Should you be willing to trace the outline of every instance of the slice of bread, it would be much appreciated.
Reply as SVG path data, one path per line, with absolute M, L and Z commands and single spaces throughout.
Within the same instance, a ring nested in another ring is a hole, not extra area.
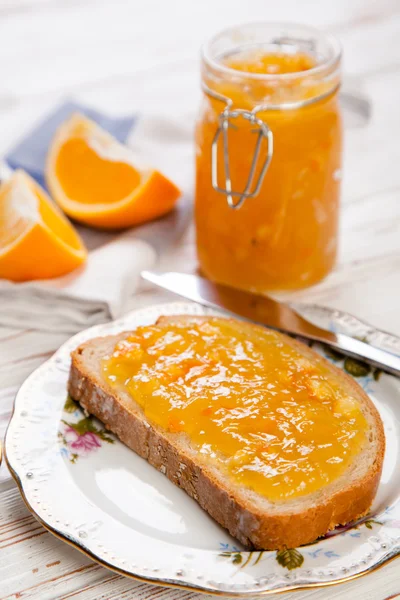
M 308 360 L 322 362 L 338 378 L 342 389 L 358 401 L 368 424 L 366 441 L 360 452 L 341 476 L 316 492 L 283 501 L 272 501 L 248 488 L 239 485 L 214 465 L 203 458 L 184 434 L 170 432 L 148 421 L 141 408 L 125 390 L 116 391 L 102 375 L 102 358 L 112 353 L 117 343 L 130 335 L 128 331 L 120 334 L 91 340 L 78 347 L 72 354 L 72 362 L 68 386 L 69 393 L 85 410 L 94 415 L 125 444 L 145 459 L 191 496 L 220 524 L 245 546 L 260 549 L 274 549 L 291 548 L 314 541 L 337 525 L 346 523 L 365 515 L 369 509 L 376 492 L 382 470 L 385 442 L 383 427 L 378 412 L 369 398 L 353 379 L 301 343 L 281 334 L 284 342 L 297 349 Z M 209 319 L 209 317 L 175 316 L 161 318 L 159 322 L 190 322 Z M 252 327 L 260 327 L 248 324 L 250 336 Z

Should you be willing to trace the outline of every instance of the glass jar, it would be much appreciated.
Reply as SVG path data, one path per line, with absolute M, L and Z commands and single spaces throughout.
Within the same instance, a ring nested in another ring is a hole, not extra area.
M 197 250 L 201 271 L 212 280 L 236 287 L 260 292 L 308 286 L 323 278 L 336 262 L 342 147 L 342 132 L 338 92 L 340 84 L 340 47 L 336 39 L 308 27 L 259 23 L 234 28 L 218 34 L 204 46 L 202 56 L 202 84 L 204 93 L 200 115 L 196 129 L 196 190 L 195 209 Z

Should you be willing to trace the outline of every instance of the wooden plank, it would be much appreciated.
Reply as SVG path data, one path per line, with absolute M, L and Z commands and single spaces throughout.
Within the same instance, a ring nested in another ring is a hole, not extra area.
M 32 330 L 30 330 L 20 335 L 14 334 L 7 338 L 6 343 L 6 349 L 0 355 L 0 369 L 4 369 L 4 371 L 9 371 L 11 365 L 20 363 L 26 360 L 44 360 L 53 354 L 58 347 L 66 340 L 68 336 L 64 334 L 54 333 L 45 333 Z
M 0 358 L 0 379 L 2 386 L 8 387 L 12 386 L 16 387 L 22 384 L 26 377 L 42 363 L 50 357 L 68 337 L 66 334 L 54 333 L 50 334 L 33 330 L 29 330 L 22 335 L 18 335 L 12 334 L 5 343 L 1 345 Z
M 43 583 L 47 584 L 50 591 L 52 586 L 65 586 L 65 580 L 79 578 L 84 572 L 86 581 L 88 570 L 103 571 L 101 567 L 95 565 L 76 550 L 65 544 L 46 531 L 33 517 L 28 511 L 19 494 L 18 490 L 12 482 L 0 484 L 0 554 L 1 558 L 0 563 L 0 598 L 26 597 L 44 598 L 38 590 Z M 21 563 L 21 557 L 25 557 L 23 567 Z

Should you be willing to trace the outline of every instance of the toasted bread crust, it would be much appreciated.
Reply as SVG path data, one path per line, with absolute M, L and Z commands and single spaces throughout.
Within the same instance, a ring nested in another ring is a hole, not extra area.
M 305 497 L 304 507 L 291 512 L 273 513 L 256 508 L 243 498 L 224 488 L 208 467 L 196 463 L 195 459 L 176 445 L 160 428 L 149 423 L 143 414 L 134 414 L 127 409 L 107 382 L 93 376 L 84 359 L 85 350 L 97 341 L 90 340 L 72 352 L 72 361 L 68 387 L 69 394 L 86 410 L 94 415 L 125 444 L 163 473 L 174 483 L 186 491 L 205 510 L 234 537 L 247 547 L 265 550 L 291 548 L 312 542 L 337 525 L 346 523 L 366 514 L 375 495 L 381 474 L 385 444 L 383 428 L 379 415 L 369 398 L 361 390 L 354 380 L 332 365 L 332 370 L 337 371 L 342 379 L 347 379 L 347 384 L 354 388 L 357 396 L 363 395 L 363 401 L 369 405 L 369 410 L 373 415 L 377 445 L 376 458 L 366 474 L 323 499 L 316 505 L 308 505 Z M 301 343 L 290 339 L 290 343 L 308 354 L 313 353 Z M 127 335 L 116 336 L 115 342 Z

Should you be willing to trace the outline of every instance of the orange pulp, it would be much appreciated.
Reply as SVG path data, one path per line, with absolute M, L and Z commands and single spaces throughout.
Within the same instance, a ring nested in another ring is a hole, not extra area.
M 78 234 L 70 223 L 41 187 L 31 177 L 21 170 L 16 170 L 8 180 L 2 183 L 0 190 L 0 277 L 17 282 L 58 277 L 66 274 L 82 265 L 87 257 L 87 251 Z
M 110 160 L 99 155 L 88 143 L 85 139 L 78 137 L 72 137 L 61 146 L 56 163 L 56 174 L 67 197 L 85 204 L 106 204 L 120 201 L 129 196 L 132 192 L 141 182 L 141 175 L 133 166 L 125 162 Z
M 141 407 L 149 421 L 171 432 L 185 434 L 199 451 L 200 460 L 217 464 L 237 482 L 273 500 L 291 498 L 311 493 L 339 477 L 365 442 L 366 422 L 359 405 L 352 395 L 351 387 L 338 380 L 323 361 L 317 358 L 311 362 L 281 334 L 261 327 L 254 328 L 242 322 L 220 318 L 210 318 L 207 322 L 186 324 L 172 323 L 140 327 L 117 345 L 112 355 L 103 360 L 103 373 L 112 386 L 124 388 Z
M 321 279 L 332 269 L 336 259 L 341 157 L 341 125 L 337 94 L 337 86 L 312 74 L 315 60 L 307 54 L 267 53 L 255 50 L 232 54 L 219 63 L 239 73 L 235 79 L 231 70 L 219 77 L 204 75 L 204 83 L 215 92 L 232 99 L 232 108 L 251 110 L 259 104 L 269 104 L 272 108 L 256 114 L 271 128 L 274 138 L 273 158 L 257 197 L 247 199 L 239 209 L 233 210 L 228 206 L 225 195 L 214 190 L 211 183 L 211 145 L 219 124 L 219 115 L 225 107 L 223 102 L 205 95 L 201 114 L 196 131 L 196 215 L 197 249 L 201 270 L 210 279 L 236 287 L 262 292 L 268 290 L 297 288 L 310 285 Z M 230 169 L 233 190 L 241 192 L 245 187 L 254 153 L 255 137 L 251 132 L 252 126 L 242 118 L 231 119 L 231 124 L 237 127 L 228 131 Z M 219 187 L 225 188 L 224 168 L 221 137 L 217 154 Z M 308 105 L 280 110 L 280 106 L 311 100 Z M 263 156 L 267 152 L 264 142 Z

